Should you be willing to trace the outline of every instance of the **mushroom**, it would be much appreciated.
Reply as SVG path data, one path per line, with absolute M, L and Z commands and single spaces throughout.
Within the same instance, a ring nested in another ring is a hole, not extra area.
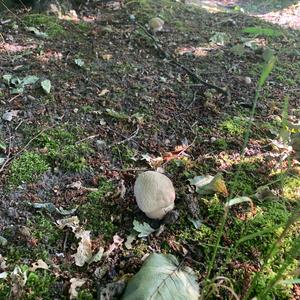
M 138 206 L 149 218 L 154 219 L 163 219 L 166 214 L 174 208 L 175 195 L 175 191 L 172 183 L 170 179 L 166 176 L 158 172 L 152 171 L 146 171 L 139 175 L 135 183 L 134 188 L 134 192 Z
M 159 31 L 162 31 L 164 25 L 164 21 L 160 18 L 159 17 L 155 17 L 151 19 L 150 18 L 148 25 L 153 33 L 155 33 Z

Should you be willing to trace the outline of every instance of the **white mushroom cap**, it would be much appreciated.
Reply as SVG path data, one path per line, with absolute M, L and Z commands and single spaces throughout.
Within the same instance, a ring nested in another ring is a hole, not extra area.
M 138 206 L 149 218 L 156 219 L 162 219 L 166 214 L 168 212 L 174 208 L 175 195 L 175 191 L 172 183 L 170 179 L 166 176 L 158 172 L 152 171 L 148 171 L 139 175 L 135 183 L 134 188 L 134 192 Z

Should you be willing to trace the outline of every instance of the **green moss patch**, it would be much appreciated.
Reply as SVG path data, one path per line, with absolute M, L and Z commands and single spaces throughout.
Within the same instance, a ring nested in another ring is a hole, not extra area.
M 72 171 L 77 172 L 82 171 L 87 168 L 87 163 L 85 157 L 93 151 L 91 147 L 86 143 L 76 143 L 77 140 L 76 135 L 64 129 L 59 128 L 57 129 L 52 129 L 46 132 L 39 136 L 35 142 L 37 146 L 43 149 L 43 154 L 45 158 L 49 163 L 53 167 L 58 167 L 66 171 Z
M 65 35 L 65 31 L 63 27 L 60 23 L 59 19 L 53 16 L 49 16 L 41 14 L 29 14 L 23 18 L 23 22 L 28 26 L 38 26 L 42 29 L 41 30 L 47 33 L 49 37 L 53 38 L 59 36 Z
M 300 199 L 300 177 L 298 176 L 293 177 L 287 176 L 283 181 L 283 188 L 282 186 L 283 197 L 288 200 L 293 201 L 299 201 Z
M 98 187 L 98 191 L 92 192 L 88 195 L 88 199 L 86 203 L 81 206 L 78 210 L 79 217 L 84 223 L 85 219 L 87 221 L 86 228 L 91 231 L 96 235 L 101 234 L 107 238 L 111 238 L 111 237 L 117 229 L 115 222 L 111 219 L 112 213 L 116 214 L 116 205 L 111 201 L 110 196 L 114 190 L 114 186 L 112 182 L 108 181 L 104 178 L 102 178 Z
M 220 125 L 220 129 L 226 133 L 234 137 L 242 137 L 244 134 L 246 130 L 248 122 L 246 118 L 242 117 L 232 117 L 234 118 L 229 118 L 223 121 Z
M 42 155 L 34 152 L 24 152 L 20 157 L 13 161 L 10 170 L 8 181 L 9 184 L 16 186 L 21 184 L 25 182 L 33 182 L 38 176 L 42 174 L 50 168 L 48 164 Z

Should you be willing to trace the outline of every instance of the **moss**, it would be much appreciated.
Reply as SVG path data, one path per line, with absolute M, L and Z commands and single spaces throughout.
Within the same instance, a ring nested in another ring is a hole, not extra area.
M 126 145 L 122 144 L 118 145 L 116 145 L 111 148 L 111 151 L 113 155 L 115 161 L 119 161 L 121 158 L 122 164 L 125 166 L 123 167 L 127 167 L 131 165 L 133 161 L 133 159 L 136 154 L 135 150 L 131 148 Z
M 287 221 L 289 216 L 285 204 L 282 202 L 269 202 L 264 204 L 264 206 L 256 208 L 257 212 L 255 216 L 245 221 L 235 218 L 231 218 L 230 225 L 226 229 L 226 234 L 232 241 L 236 241 L 254 233 L 264 230 L 269 230 L 269 232 L 259 235 L 255 238 L 255 243 L 253 239 L 244 242 L 237 248 L 238 257 L 243 260 L 247 260 L 255 253 L 264 256 L 273 242 L 280 236 Z M 287 249 L 292 241 L 289 237 L 283 247 Z
M 111 238 L 118 226 L 111 220 L 112 212 L 116 213 L 116 209 L 114 203 L 107 197 L 113 192 L 114 188 L 112 182 L 106 180 L 106 178 L 102 178 L 99 185 L 98 191 L 92 192 L 88 195 L 88 201 L 84 204 L 78 209 L 79 218 L 82 220 L 87 220 L 86 228 L 92 231 L 95 235 L 102 234 L 107 238 Z
M 8 283 L 7 285 L 7 283 L 3 281 L 5 280 L 0 279 L 0 299 L 9 299 L 10 291 L 10 287 Z
M 89 32 L 91 30 L 92 26 L 89 24 L 91 23 L 83 22 L 82 21 L 80 22 L 76 24 L 75 24 L 79 30 L 83 31 L 84 32 Z
M 234 118 L 229 118 L 224 121 L 220 124 L 220 129 L 234 137 L 242 137 L 246 130 L 248 122 L 244 117 L 232 117 Z
M 16 186 L 21 184 L 24 182 L 33 182 L 38 176 L 42 174 L 49 169 L 49 166 L 45 160 L 42 155 L 34 152 L 24 152 L 18 159 L 14 160 L 11 166 L 8 181 L 10 185 Z
M 229 146 L 226 140 L 227 139 L 221 138 L 219 139 L 217 139 L 214 143 L 215 146 L 220 150 L 224 150 L 228 149 Z
M 58 242 L 62 237 L 62 233 L 48 218 L 43 215 L 39 215 L 41 216 L 35 216 L 28 220 L 27 225 L 30 228 L 32 228 L 31 233 L 32 231 L 32 236 L 40 241 L 42 241 L 42 243 L 48 247 L 56 246 Z
M 45 270 L 36 270 L 35 272 L 31 272 L 28 274 L 27 281 L 25 286 L 26 292 L 24 295 L 24 299 L 28 300 L 41 299 L 53 299 L 53 296 L 51 295 L 51 291 L 53 284 L 55 281 L 55 276 L 51 274 L 50 273 L 49 271 Z
M 23 18 L 23 22 L 28 26 L 38 26 L 47 33 L 49 37 L 53 38 L 59 36 L 65 35 L 65 31 L 63 27 L 60 23 L 59 19 L 53 16 L 49 16 L 41 14 L 29 14 Z
M 95 299 L 95 298 L 91 292 L 85 289 L 83 290 L 81 290 L 78 294 L 78 298 L 76 299 L 81 300 L 91 300 Z
M 55 167 L 59 167 L 66 171 L 71 171 L 78 172 L 83 170 L 87 168 L 87 163 L 84 157 L 93 151 L 91 147 L 86 143 L 82 143 L 76 144 L 77 139 L 75 134 L 66 130 L 61 128 L 57 128 L 48 131 L 44 133 L 36 139 L 35 144 L 40 147 L 43 148 L 44 156 L 51 166 Z
M 283 181 L 283 185 L 282 189 L 283 197 L 290 201 L 299 201 L 300 199 L 300 177 L 298 176 L 293 177 L 289 176 L 286 176 Z
M 263 184 L 264 183 L 259 181 L 259 177 L 257 175 L 257 169 L 260 167 L 257 163 L 245 161 L 240 163 L 235 166 L 236 171 L 233 174 L 233 179 L 228 181 L 228 185 L 230 192 L 234 195 L 243 195 L 248 196 L 254 193 L 257 187 Z
M 192 170 L 195 165 L 195 163 L 188 158 L 186 157 L 181 157 L 183 158 L 171 160 L 166 167 L 166 172 L 174 175 L 177 174 L 181 177 L 185 179 L 191 178 L 194 176 L 196 176 L 196 173 Z

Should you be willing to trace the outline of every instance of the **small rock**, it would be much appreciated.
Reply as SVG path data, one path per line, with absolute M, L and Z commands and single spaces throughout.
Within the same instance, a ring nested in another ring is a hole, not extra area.
M 246 76 L 245 78 L 244 76 L 244 80 L 245 84 L 249 85 L 249 84 L 253 83 L 252 82 L 251 78 Z
M 31 101 L 35 101 L 36 99 L 36 98 L 30 95 L 29 96 L 28 94 L 27 99 Z
M 106 149 L 107 145 L 105 141 L 101 140 L 96 140 L 96 147 L 98 151 L 102 151 Z

